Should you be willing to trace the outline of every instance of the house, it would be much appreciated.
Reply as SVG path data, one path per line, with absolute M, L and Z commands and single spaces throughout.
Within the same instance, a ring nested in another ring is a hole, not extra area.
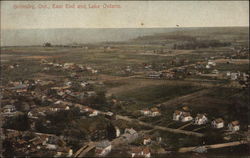
M 239 121 L 232 121 L 232 122 L 228 124 L 228 128 L 230 131 L 235 132 L 239 130 L 240 130 L 240 125 Z
M 106 140 L 105 140 L 101 142 L 96 145 L 96 147 L 95 152 L 96 156 L 100 157 L 105 156 L 111 151 L 112 147 L 110 142 Z
M 142 110 L 140 111 L 143 115 L 147 116 L 151 114 L 151 111 L 147 109 Z
M 249 74 L 243 73 L 242 76 L 243 81 L 247 81 L 249 77 Z
M 207 116 L 206 118 L 205 114 L 197 114 L 196 119 L 195 117 L 194 123 L 195 125 L 199 125 L 206 124 L 208 121 Z
M 191 111 L 189 110 L 191 109 L 187 106 L 183 106 L 182 109 L 183 110 L 187 112 Z
M 208 61 L 207 65 L 216 66 L 216 63 L 213 61 Z
M 88 115 L 91 117 L 96 116 L 100 113 L 96 110 L 92 110 L 91 108 L 90 112 L 92 112 Z
M 130 72 L 132 72 L 132 68 L 131 70 L 130 66 L 127 66 L 125 70 L 125 71 Z
M 70 82 L 66 82 L 65 85 L 70 87 L 72 84 L 72 82 L 68 81 Z
M 161 78 L 163 76 L 162 72 L 150 72 L 152 73 L 148 74 L 148 77 L 151 78 Z
M 120 133 L 120 129 L 116 126 L 115 127 L 116 133 L 116 137 L 119 137 L 121 132 Z
M 175 72 L 168 71 L 164 71 L 163 74 L 164 77 L 168 79 L 173 79 L 175 74 L 173 73 Z
M 231 76 L 231 72 L 229 70 L 227 73 L 226 71 L 226 76 L 229 77 Z
M 29 118 L 32 119 L 30 118 L 34 119 L 38 119 L 38 117 L 33 114 L 32 111 L 29 111 L 28 114 L 28 118 Z
M 175 110 L 174 114 L 173 115 L 173 120 L 175 121 L 179 121 L 181 116 L 183 112 L 178 110 Z
M 98 70 L 93 70 L 95 69 L 91 70 L 91 73 L 95 74 L 98 73 Z
M 149 158 L 151 157 L 151 155 L 150 151 L 148 147 L 133 147 L 131 150 L 131 156 L 132 158 L 136 157 L 140 157 Z
M 67 147 L 62 147 L 57 149 L 57 153 L 56 153 L 55 157 L 65 157 L 63 156 L 68 157 L 72 157 L 73 153 L 73 150 Z
M 193 120 L 193 118 L 189 112 L 183 112 L 181 116 L 181 122 L 187 122 Z
M 81 107 L 77 106 L 81 109 L 80 110 L 81 113 L 90 112 L 92 109 L 88 107 L 83 106 L 85 107 L 83 107 L 79 106 Z
M 151 117 L 159 116 L 160 114 L 160 110 L 159 112 L 158 108 L 152 108 L 151 111 Z
M 152 65 L 148 64 L 143 64 L 145 69 L 151 69 L 152 67 Z
M 218 74 L 220 72 L 216 69 L 215 68 L 212 72 L 212 74 Z
M 3 107 L 3 113 L 8 114 L 17 112 L 16 111 L 16 110 L 15 106 L 11 105 L 7 105 Z
M 222 118 L 218 118 L 212 121 L 212 127 L 216 128 L 220 129 L 218 128 L 223 128 L 224 126 L 224 120 Z
M 138 138 L 138 133 L 132 128 L 128 129 L 130 128 L 126 128 L 123 135 L 121 136 L 129 142 L 131 142 Z
M 124 132 L 125 133 L 127 133 L 133 135 L 136 133 L 138 133 L 132 128 L 126 128 Z
M 50 109 L 52 110 L 50 111 L 56 112 L 62 110 L 69 110 L 70 108 L 71 107 L 64 105 L 60 104 L 57 104 L 53 105 Z
M 63 66 L 64 69 L 68 69 L 72 68 L 75 64 L 73 63 L 65 63 Z
M 105 117 L 108 119 L 112 120 L 116 120 L 116 114 L 115 114 L 112 112 L 107 112 L 106 114 L 105 112 Z
M 96 96 L 96 92 L 94 91 L 88 91 L 86 92 L 88 97 Z
M 210 65 L 206 65 L 206 69 L 210 69 L 212 67 Z
M 143 140 L 143 144 L 146 145 L 150 143 L 151 142 L 151 138 L 149 136 L 145 136 Z
M 57 149 L 57 145 L 53 144 L 47 144 L 46 147 L 46 149 L 52 150 L 56 150 Z
M 79 84 L 83 87 L 85 87 L 89 85 L 89 84 L 90 83 L 84 81 Z
M 238 78 L 238 73 L 231 73 L 230 76 L 231 80 L 237 80 Z

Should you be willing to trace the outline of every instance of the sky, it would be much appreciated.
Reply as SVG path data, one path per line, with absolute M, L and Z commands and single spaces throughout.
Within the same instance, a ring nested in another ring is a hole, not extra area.
M 201 1 L 199 2 L 191 1 L 112 1 L 45 1 L 1 1 L 1 29 L 30 29 L 65 28 L 140 28 L 163 27 L 176 27 L 177 24 L 181 27 L 206 27 L 229 26 L 249 26 L 249 8 L 248 1 Z M 75 8 L 65 8 L 66 4 L 75 5 Z M 53 5 L 62 5 L 64 8 L 53 8 Z M 115 8 L 102 8 L 105 6 L 111 5 Z M 100 8 L 90 8 L 94 5 L 99 5 Z M 87 8 L 77 8 L 79 4 Z M 25 7 L 33 6 L 33 9 L 27 8 L 22 8 L 26 5 Z M 48 8 L 39 8 L 39 7 L 47 5 Z

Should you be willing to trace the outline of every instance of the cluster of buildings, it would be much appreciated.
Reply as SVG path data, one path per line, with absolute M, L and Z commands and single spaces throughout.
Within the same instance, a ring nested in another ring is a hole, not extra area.
M 206 115 L 207 114 L 197 114 L 197 115 L 194 119 L 191 115 L 188 107 L 185 106 L 181 109 L 183 110 L 175 110 L 175 112 L 173 114 L 173 120 L 175 121 L 179 121 L 184 122 L 193 121 L 193 124 L 198 125 L 203 125 L 208 123 L 208 119 Z M 224 128 L 225 124 L 225 121 L 221 118 L 217 118 L 211 122 L 211 126 L 214 128 L 221 129 L 219 128 Z M 239 121 L 233 121 L 228 124 L 228 130 L 234 132 L 240 130 L 240 125 Z
M 105 156 L 109 153 L 111 152 L 112 146 L 110 141 L 106 140 L 102 141 L 96 145 L 95 152 L 95 156 L 101 157 Z
M 216 64 L 214 61 L 209 60 L 206 65 L 206 67 L 205 65 L 206 69 L 209 69 L 217 65 Z
M 249 77 L 249 74 L 244 73 L 237 71 L 239 72 L 232 72 L 228 71 L 226 74 L 226 76 L 228 79 L 235 80 L 240 80 L 247 81 Z
M 141 157 L 146 158 L 150 158 L 151 157 L 151 153 L 149 148 L 147 147 L 133 147 L 131 150 L 131 157 L 134 158 Z
M 17 111 L 16 110 L 15 106 L 11 105 L 5 105 L 2 109 L 2 115 L 7 116 L 11 116 L 15 115 Z
M 160 116 L 161 114 L 159 109 L 155 107 L 154 108 L 148 109 L 144 109 L 140 111 L 142 115 L 143 114 L 144 116 L 157 117 L 155 116 Z
M 61 157 L 70 157 L 73 155 L 73 151 L 71 148 L 67 147 L 65 142 L 60 138 L 57 136 L 49 134 L 38 133 L 26 131 L 19 131 L 7 129 L 4 129 L 3 132 L 5 137 L 5 141 L 6 141 L 10 142 L 11 146 L 10 148 L 14 149 L 13 150 L 12 152 L 20 156 L 32 155 L 35 156 L 42 157 L 40 156 Z
M 120 131 L 118 127 L 116 127 L 116 138 L 118 138 L 120 143 L 123 142 L 130 143 L 137 139 L 139 136 L 139 135 L 136 130 L 135 130 L 132 128 L 127 128 L 125 129 L 123 134 L 121 135 L 120 136 Z M 111 152 L 112 148 L 112 142 L 111 142 L 107 140 L 103 140 L 103 141 L 98 142 L 96 146 L 95 147 L 95 156 L 101 157 L 105 156 Z
M 51 66 L 59 68 L 62 68 L 64 70 L 72 70 L 78 72 L 82 71 L 86 71 L 90 72 L 94 74 L 98 73 L 98 70 L 95 69 L 89 66 L 85 66 L 80 64 L 70 63 L 59 64 L 59 63 L 48 62 L 48 61 L 44 59 L 40 61 L 42 62 L 41 63 L 45 65 Z M 46 68 L 46 70 L 49 70 L 49 68 Z
M 128 150 L 129 155 L 133 158 L 136 157 L 142 157 L 147 158 L 151 157 L 151 153 L 150 149 L 147 145 L 151 142 L 151 138 L 149 136 L 145 136 L 143 140 L 143 145 L 145 146 L 134 146 L 130 147 L 130 150 Z M 106 156 L 111 152 L 112 148 L 112 144 L 110 141 L 106 140 L 105 140 L 98 143 L 95 148 L 95 156 L 101 157 Z M 124 132 L 125 133 L 121 135 L 122 140 L 128 143 L 132 142 L 139 137 L 138 133 L 132 128 L 126 128 Z

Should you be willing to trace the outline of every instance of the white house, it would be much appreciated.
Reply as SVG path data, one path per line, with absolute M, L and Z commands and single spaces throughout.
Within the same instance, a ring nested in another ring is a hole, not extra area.
M 138 138 L 138 133 L 132 128 L 126 128 L 123 135 L 122 134 L 123 139 L 128 140 L 126 141 L 131 142 Z
M 215 68 L 212 72 L 212 74 L 218 74 L 220 72 L 216 69 Z
M 119 137 L 121 133 L 119 128 L 116 126 L 115 127 L 116 133 L 116 137 Z
M 249 75 L 245 73 L 242 74 L 243 81 L 247 81 L 249 77 Z
M 6 113 L 15 113 L 16 111 L 16 110 L 15 106 L 11 105 L 7 105 L 2 108 L 4 109 L 3 112 Z
M 96 145 L 95 153 L 97 157 L 98 155 L 100 157 L 105 156 L 111 151 L 112 147 L 110 142 L 106 140 L 105 140 L 101 142 Z
M 81 112 L 88 112 L 92 110 L 91 108 L 87 107 L 82 107 L 80 111 Z
M 203 114 L 197 114 L 196 119 L 195 117 L 194 123 L 195 125 L 199 125 L 206 124 L 208 121 L 207 117 Z
M 224 126 L 224 120 L 222 118 L 218 118 L 212 121 L 212 127 L 216 128 L 220 129 L 218 128 L 223 128 Z
M 46 147 L 46 149 L 52 150 L 56 150 L 57 149 L 57 145 L 53 144 L 47 144 Z
M 142 110 L 140 111 L 141 113 L 142 114 L 146 116 L 150 115 L 151 113 L 151 111 L 147 109 Z
M 228 129 L 233 132 L 239 131 L 240 130 L 240 126 L 239 121 L 232 121 L 232 122 L 228 124 Z
M 238 73 L 231 73 L 231 80 L 237 80 L 238 78 Z
M 145 136 L 143 140 L 143 144 L 146 145 L 150 143 L 151 142 L 151 138 L 149 136 Z
M 38 119 L 38 117 L 33 115 L 34 114 L 30 111 L 29 110 L 28 115 L 29 118 Z
M 91 111 L 92 112 L 88 115 L 91 117 L 96 116 L 100 113 L 96 110 L 95 110 Z
M 226 76 L 229 77 L 231 76 L 231 72 L 229 70 L 227 73 L 226 71 Z
M 62 110 L 69 110 L 70 108 L 71 107 L 60 104 L 56 104 L 50 108 L 52 110 L 50 111 L 56 112 Z
M 151 111 L 151 117 L 155 117 L 161 115 L 159 110 L 157 109 L 159 108 L 152 108 Z
M 216 63 L 213 61 L 208 61 L 207 65 L 216 66 Z
M 183 112 L 181 116 L 181 122 L 187 122 L 193 120 L 193 118 L 189 112 Z
M 66 105 L 65 110 L 69 110 L 70 108 L 71 107 L 67 106 Z
M 149 158 L 151 157 L 151 154 L 149 148 L 145 147 L 146 148 L 138 147 L 133 147 L 131 151 L 131 156 L 132 158 L 136 157 L 140 157 Z
M 175 110 L 174 114 L 173 115 L 173 120 L 175 121 L 179 121 L 181 116 L 183 112 L 178 110 Z

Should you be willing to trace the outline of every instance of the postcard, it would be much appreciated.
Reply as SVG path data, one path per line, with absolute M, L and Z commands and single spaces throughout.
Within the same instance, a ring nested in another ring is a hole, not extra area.
M 145 157 L 192 158 L 196 157 L 245 158 L 249 156 L 249 89 L 250 85 L 249 54 L 249 1 L 244 1 L 1 1 L 1 94 L 0 98 L 1 106 L 1 157 L 133 157 Z

